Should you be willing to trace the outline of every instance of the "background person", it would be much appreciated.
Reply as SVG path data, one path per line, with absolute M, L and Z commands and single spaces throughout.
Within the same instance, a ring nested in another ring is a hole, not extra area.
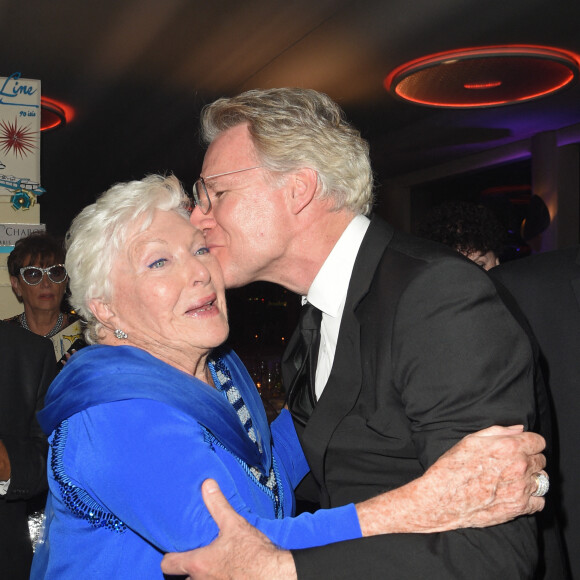
M 506 229 L 489 207 L 468 201 L 449 201 L 433 208 L 417 230 L 421 236 L 444 244 L 456 250 L 470 259 L 486 271 L 499 265 L 499 258 L 503 251 L 506 238 Z M 538 567 L 537 578 L 560 580 L 568 577 L 566 557 L 564 552 L 560 526 L 555 510 L 561 496 L 553 485 L 548 507 L 538 516 L 539 532 L 539 542 L 543 556 Z M 547 445 L 545 452 L 548 464 L 557 470 L 554 453 L 552 409 L 545 385 L 545 364 L 543 369 L 537 368 L 536 380 L 538 417 L 536 427 L 546 438 Z M 539 361 L 538 348 L 534 343 L 535 361 Z M 524 328 L 530 327 L 525 320 L 519 320 Z M 511 309 L 513 314 L 519 308 L 515 303 Z M 530 328 L 531 340 L 536 341 Z
M 518 260 L 507 262 L 492 271 L 492 277 L 500 281 L 514 297 L 526 317 L 539 344 L 541 353 L 540 362 L 544 375 L 547 379 L 553 406 L 556 437 L 555 461 L 550 463 L 554 495 L 550 492 L 551 500 L 546 514 L 542 513 L 542 519 L 551 517 L 550 511 L 555 510 L 555 515 L 561 524 L 572 578 L 580 578 L 580 554 L 576 547 L 580 544 L 580 508 L 576 483 L 580 477 L 580 457 L 577 450 L 577 443 L 579 439 L 578 416 L 580 412 L 580 397 L 578 383 L 580 375 L 580 360 L 577 354 L 580 348 L 580 246 L 538 254 Z M 549 556 L 556 558 L 557 554 L 555 549 Z
M 385 489 L 394 490 L 422 475 L 429 466 L 465 434 L 495 423 L 532 425 L 535 416 L 532 351 L 524 333 L 498 297 L 490 279 L 444 248 L 395 231 L 377 217 L 366 218 L 372 207 L 372 177 L 366 141 L 344 120 L 341 109 L 323 94 L 301 89 L 252 90 L 230 99 L 220 99 L 206 108 L 202 120 L 203 137 L 209 145 L 195 192 L 197 205 L 192 214 L 193 223 L 204 230 L 208 246 L 221 262 L 227 286 L 235 287 L 259 280 L 274 282 L 302 295 L 322 312 L 321 339 L 314 381 L 301 379 L 294 350 L 286 355 L 285 389 L 289 392 L 289 403 L 323 508 L 368 498 Z M 377 577 L 392 568 L 397 578 L 504 577 L 528 578 L 533 574 L 537 553 L 533 520 L 521 518 L 504 526 L 431 535 L 387 535 L 293 553 L 299 578 Z M 423 523 L 423 531 L 438 530 L 424 523 L 445 519 L 445 504 L 439 503 L 428 514 L 419 509 L 399 518 L 397 531 L 417 531 L 412 526 Z M 453 472 L 440 473 L 440 487 L 462 488 L 445 479 Z M 417 508 L 422 507 L 422 497 L 411 497 Z M 297 345 L 303 328 L 291 341 Z
M 68 276 L 64 265 L 65 251 L 60 241 L 46 233 L 34 233 L 17 241 L 7 260 L 7 265 L 13 290 L 17 298 L 24 305 L 24 312 L 5 321 L 20 326 L 31 332 L 52 339 L 56 360 L 60 360 L 77 340 L 82 338 L 82 332 L 78 317 L 62 309 L 64 295 L 67 288 Z M 76 343 L 77 349 L 85 345 L 80 341 Z
M 47 490 L 46 467 L 47 445 L 46 438 L 36 419 L 36 412 L 42 408 L 45 392 L 56 373 L 53 349 L 50 341 L 15 326 L 0 322 L 0 349 L 2 353 L 2 376 L 0 380 L 0 576 L 14 580 L 28 580 L 33 552 L 28 520 L 29 514 L 43 507 Z
M 442 243 L 454 249 L 467 257 L 485 270 L 489 270 L 500 264 L 500 256 L 504 248 L 506 237 L 505 227 L 501 223 L 492 210 L 483 205 L 466 201 L 447 201 L 433 208 L 418 228 L 418 233 L 421 237 Z

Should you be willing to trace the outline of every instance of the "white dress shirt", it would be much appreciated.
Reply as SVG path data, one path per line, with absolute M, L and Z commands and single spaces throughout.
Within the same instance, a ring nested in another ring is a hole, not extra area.
M 321 337 L 315 380 L 315 391 L 317 399 L 321 396 L 331 371 L 334 359 L 340 326 L 353 267 L 361 244 L 370 222 L 366 216 L 358 215 L 349 224 L 337 242 L 315 278 L 303 302 L 308 301 L 322 312 Z

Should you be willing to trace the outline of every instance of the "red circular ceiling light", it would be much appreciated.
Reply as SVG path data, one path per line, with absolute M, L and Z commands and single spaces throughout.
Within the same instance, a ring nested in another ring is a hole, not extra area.
M 43 132 L 55 129 L 65 125 L 71 121 L 74 116 L 74 109 L 70 106 L 64 103 L 51 99 L 45 97 L 41 97 L 41 131 Z
M 398 67 L 387 76 L 384 83 L 386 89 L 398 97 L 421 105 L 452 108 L 497 106 L 534 99 L 557 91 L 575 81 L 579 74 L 580 56 L 569 51 L 548 47 L 524 45 L 508 45 L 470 48 L 439 53 L 411 61 Z

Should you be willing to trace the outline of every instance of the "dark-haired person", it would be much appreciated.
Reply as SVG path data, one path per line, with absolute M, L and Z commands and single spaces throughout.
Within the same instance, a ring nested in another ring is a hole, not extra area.
M 449 201 L 433 208 L 418 228 L 418 232 L 421 237 L 442 243 L 454 249 L 467 257 L 485 270 L 489 270 L 500 263 L 499 258 L 505 243 L 506 233 L 504 227 L 491 209 L 483 205 L 466 201 Z
M 57 361 L 67 357 L 67 353 L 75 341 L 78 349 L 83 345 L 81 326 L 77 316 L 62 310 L 63 300 L 67 288 L 68 276 L 64 263 L 65 259 L 65 251 L 61 242 L 50 234 L 41 232 L 32 234 L 17 241 L 7 260 L 7 266 L 13 291 L 17 298 L 23 305 L 24 312 L 6 320 L 7 323 L 18 325 L 34 333 L 52 340 Z

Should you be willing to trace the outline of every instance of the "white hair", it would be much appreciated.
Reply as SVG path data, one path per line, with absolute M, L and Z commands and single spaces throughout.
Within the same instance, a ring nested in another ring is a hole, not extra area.
M 150 175 L 142 180 L 116 184 L 100 196 L 95 203 L 84 208 L 74 219 L 66 236 L 66 243 L 67 252 L 65 264 L 70 280 L 70 304 L 86 322 L 85 337 L 89 344 L 97 342 L 101 325 L 89 308 L 90 300 L 97 298 L 108 304 L 112 297 L 111 273 L 114 262 L 119 252 L 125 245 L 128 235 L 136 231 L 143 231 L 149 227 L 155 210 L 173 211 L 185 217 L 189 216 L 190 201 L 177 178 L 173 176 Z

